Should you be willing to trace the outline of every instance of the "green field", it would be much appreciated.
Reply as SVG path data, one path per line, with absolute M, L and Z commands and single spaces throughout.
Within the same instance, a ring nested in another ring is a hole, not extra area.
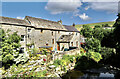
M 116 21 L 110 21 L 108 22 L 102 22 L 96 23 L 84 24 L 77 25 L 75 26 L 79 31 L 82 27 L 80 26 L 86 25 L 90 25 L 88 26 L 94 27 L 96 25 L 100 25 L 101 26 L 103 24 L 107 24 L 112 27 L 115 22 Z

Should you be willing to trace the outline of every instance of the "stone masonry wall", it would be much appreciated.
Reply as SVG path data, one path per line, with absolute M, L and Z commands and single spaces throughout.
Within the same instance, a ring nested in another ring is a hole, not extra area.
M 9 29 L 9 34 L 11 34 L 15 32 L 17 32 L 17 33 L 19 36 L 24 35 L 26 35 L 26 27 L 13 25 L 6 25 L 2 24 L 1 27 L 6 33 Z M 24 41 L 20 41 L 21 47 L 26 47 L 26 39 L 24 37 Z

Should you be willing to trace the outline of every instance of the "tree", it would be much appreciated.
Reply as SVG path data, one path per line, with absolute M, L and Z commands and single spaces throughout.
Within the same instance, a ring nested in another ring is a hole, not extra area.
M 114 48 L 110 48 L 102 47 L 100 52 L 104 59 L 104 60 L 109 59 L 109 57 L 113 55 L 114 53 L 115 55 L 115 51 L 116 52 Z
M 17 35 L 17 32 L 12 33 L 14 34 L 8 35 L 10 34 L 5 34 L 4 30 L 2 29 L 0 29 L 1 35 L 0 33 L 1 45 L 1 50 L 0 48 L 1 52 L 0 51 L 1 56 L 2 60 L 1 60 L 3 64 L 3 66 L 7 67 L 9 65 L 13 63 L 15 58 L 17 58 L 19 54 L 19 51 L 20 43 L 19 43 L 21 38 Z
M 113 31 L 115 40 L 116 42 L 117 40 L 116 45 L 117 51 L 120 52 L 120 14 L 119 12 L 118 17 L 114 25 L 112 26 L 115 27 L 114 32 Z
M 114 38 L 113 31 L 113 30 L 108 29 L 104 29 L 103 32 L 104 36 L 101 42 L 102 47 L 106 46 L 105 47 L 115 48 L 115 44 L 116 42 Z
M 94 29 L 95 28 L 100 28 L 103 27 L 99 25 L 95 25 Z
M 83 27 L 80 32 L 81 32 L 82 35 L 88 38 L 91 38 L 93 34 L 92 35 L 93 30 L 90 26 L 84 25 L 83 26 Z
M 102 27 L 111 27 L 107 24 L 102 24 Z
M 120 57 L 120 13 L 118 13 L 118 17 L 114 25 L 112 26 L 116 28 L 114 29 L 113 33 L 115 44 L 114 43 L 116 51 L 116 56 L 114 58 L 114 62 L 111 64 L 114 65 L 120 68 L 120 61 L 119 63 Z
M 101 48 L 101 45 L 99 40 L 94 38 L 89 38 L 91 39 L 87 39 L 86 42 L 86 48 L 89 50 L 96 51 L 94 52 L 99 52 Z
M 101 41 L 102 40 L 104 36 L 103 29 L 101 28 L 94 28 L 93 33 L 93 37 Z

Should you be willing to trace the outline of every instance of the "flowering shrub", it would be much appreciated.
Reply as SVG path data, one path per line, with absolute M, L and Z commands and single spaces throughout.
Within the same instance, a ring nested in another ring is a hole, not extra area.
M 80 48 L 80 52 L 82 53 L 86 53 L 86 51 L 82 48 Z
M 43 59 L 44 63 L 46 60 L 47 59 Z

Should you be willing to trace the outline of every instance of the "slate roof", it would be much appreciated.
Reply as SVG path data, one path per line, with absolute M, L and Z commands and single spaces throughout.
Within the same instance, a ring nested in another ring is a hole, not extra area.
M 59 38 L 57 42 L 71 42 L 69 41 L 73 38 L 73 34 L 69 35 L 63 35 Z
M 31 22 L 31 25 L 36 27 L 37 28 L 49 29 L 58 30 L 66 30 L 63 25 L 58 22 L 46 20 L 44 19 L 38 18 L 27 16 L 24 18 L 29 21 L 30 24 Z
M 0 23 L 11 24 L 21 25 L 25 25 L 30 26 L 30 25 L 27 21 L 20 19 L 12 18 L 0 16 Z
M 79 32 L 76 28 L 72 26 L 64 25 L 64 27 L 68 30 L 66 31 L 73 32 Z

